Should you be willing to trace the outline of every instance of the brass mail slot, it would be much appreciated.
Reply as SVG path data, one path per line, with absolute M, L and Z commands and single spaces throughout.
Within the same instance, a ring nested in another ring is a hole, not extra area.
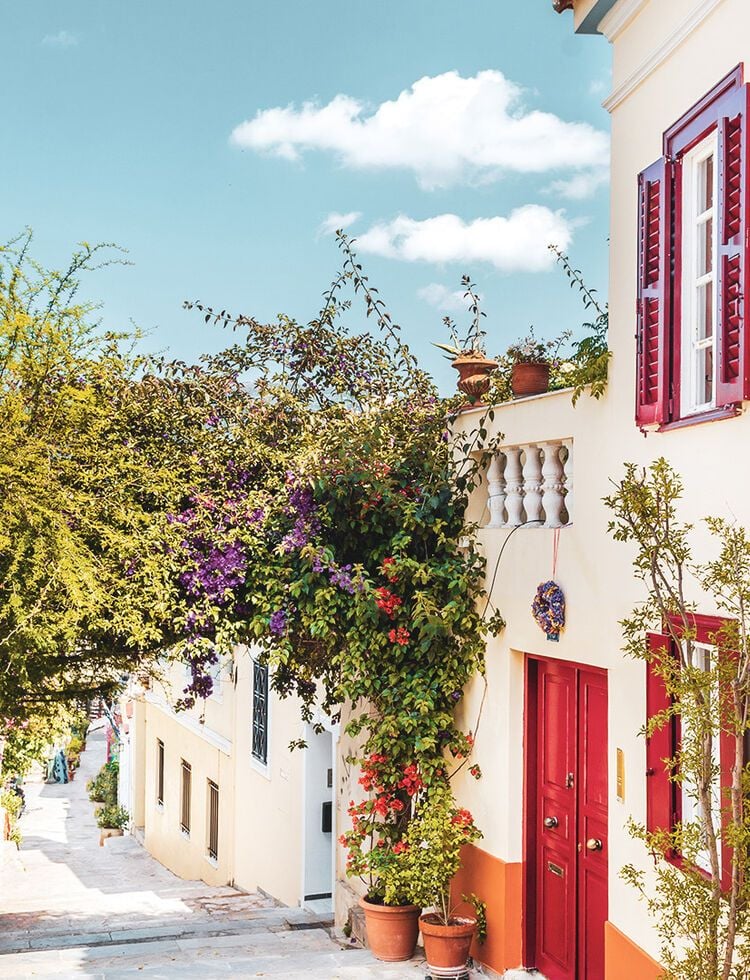
M 557 865 L 553 863 L 548 861 L 548 870 L 555 875 L 560 877 L 564 877 L 564 870 Z

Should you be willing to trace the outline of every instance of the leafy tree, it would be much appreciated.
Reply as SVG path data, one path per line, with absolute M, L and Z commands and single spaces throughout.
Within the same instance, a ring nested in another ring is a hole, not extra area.
M 692 526 L 679 520 L 677 509 L 683 488 L 680 478 L 663 458 L 644 470 L 628 463 L 624 477 L 605 501 L 614 514 L 609 528 L 616 540 L 635 544 L 634 572 L 646 589 L 645 599 L 623 623 L 626 653 L 645 661 L 663 679 L 670 706 L 647 720 L 647 736 L 679 718 L 683 738 L 674 758 L 662 760 L 670 779 L 696 802 L 697 818 L 654 833 L 633 822 L 629 830 L 657 858 L 654 887 L 641 870 L 628 865 L 622 875 L 642 893 L 662 941 L 661 955 L 668 979 L 680 980 L 724 980 L 747 977 L 750 970 L 749 871 L 750 824 L 746 803 L 750 777 L 745 741 L 750 722 L 750 543 L 745 528 L 720 518 L 708 518 L 706 523 L 718 549 L 711 561 L 695 563 L 690 542 Z M 694 614 L 699 610 L 694 595 L 721 612 L 728 622 L 711 640 L 717 649 L 708 669 L 698 660 Z M 721 738 L 730 739 L 733 749 L 731 784 L 726 793 L 715 793 L 719 772 L 715 748 Z M 645 632 L 655 629 L 668 635 L 671 641 L 661 650 L 646 649 Z M 721 851 L 729 850 L 730 884 L 723 890 Z M 667 860 L 676 854 L 682 857 L 679 869 Z M 708 854 L 708 871 L 701 868 L 703 854 Z
M 126 671 L 147 667 L 177 639 L 183 615 L 174 578 L 174 551 L 181 533 L 166 517 L 181 508 L 189 494 L 200 495 L 226 461 L 226 446 L 211 424 L 212 414 L 235 399 L 238 379 L 136 353 L 139 336 L 105 332 L 94 318 L 95 307 L 78 298 L 83 277 L 101 265 L 119 259 L 112 247 L 82 245 L 63 272 L 44 270 L 29 257 L 31 238 L 28 234 L 0 250 L 0 658 L 0 718 L 24 718 L 48 704 L 113 691 Z

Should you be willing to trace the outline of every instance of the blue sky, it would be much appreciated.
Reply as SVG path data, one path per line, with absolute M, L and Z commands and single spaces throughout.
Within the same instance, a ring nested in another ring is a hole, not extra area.
M 575 37 L 569 15 L 556 16 L 548 0 L 390 0 L 311 3 L 300 0 L 240 0 L 104 3 L 99 0 L 39 0 L 6 6 L 0 52 L 11 94 L 4 102 L 5 151 L 0 159 L 0 210 L 3 240 L 32 225 L 37 258 L 57 268 L 79 240 L 116 242 L 127 249 L 132 266 L 102 270 L 89 283 L 89 294 L 103 303 L 103 322 L 113 328 L 134 323 L 151 332 L 147 345 L 189 360 L 221 346 L 224 337 L 181 309 L 183 299 L 195 299 L 267 319 L 282 311 L 303 320 L 312 317 L 340 259 L 333 239 L 322 230 L 337 215 L 355 216 L 348 230 L 363 242 L 365 268 L 416 349 L 447 384 L 451 371 L 429 342 L 446 340 L 441 322 L 464 271 L 478 282 L 487 314 L 488 349 L 498 352 L 533 325 L 543 337 L 580 324 L 583 312 L 559 270 L 545 265 L 544 246 L 550 236 L 569 241 L 568 249 L 590 284 L 606 291 L 608 207 L 604 170 L 608 121 L 600 102 L 608 90 L 610 50 L 603 38 Z M 355 306 L 352 328 L 364 320 Z

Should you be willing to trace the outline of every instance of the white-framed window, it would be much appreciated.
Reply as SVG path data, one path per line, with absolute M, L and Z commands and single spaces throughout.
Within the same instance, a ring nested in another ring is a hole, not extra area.
M 190 763 L 182 759 L 181 762 L 181 798 L 180 827 L 183 835 L 190 836 L 191 818 L 191 796 L 192 772 Z
M 219 834 L 219 786 L 213 781 L 208 778 L 207 783 L 207 856 L 213 862 L 218 862 Z
M 684 825 L 691 824 L 700 825 L 703 818 L 703 808 L 698 796 L 695 780 L 683 777 L 681 788 L 682 821 Z M 720 819 L 721 807 L 720 763 L 720 749 L 718 735 L 714 734 L 712 738 L 712 754 L 715 776 L 711 792 L 713 803 L 713 816 L 715 825 Z M 694 642 L 693 646 L 694 656 L 693 665 L 699 669 L 710 673 L 713 661 L 717 654 L 715 647 L 705 643 Z M 695 864 L 709 874 L 711 870 L 709 852 L 707 847 L 697 853 Z M 688 744 L 692 736 L 689 719 L 684 714 L 681 718 L 681 731 L 683 749 Z M 711 712 L 719 711 L 718 690 L 711 692 Z M 721 841 L 717 838 L 717 846 L 721 863 Z
M 682 417 L 713 409 L 716 404 L 717 366 L 717 322 L 718 318 L 717 287 L 718 223 L 716 219 L 718 194 L 718 135 L 715 131 L 684 156 L 682 168 L 682 231 L 681 384 L 680 388 Z
M 156 802 L 158 807 L 164 807 L 164 788 L 165 782 L 164 778 L 165 770 L 165 748 L 164 743 L 161 739 L 157 739 L 157 745 Z
M 251 751 L 251 760 L 255 768 L 268 776 L 269 756 L 270 690 L 268 666 L 260 663 L 251 657 L 252 675 Z

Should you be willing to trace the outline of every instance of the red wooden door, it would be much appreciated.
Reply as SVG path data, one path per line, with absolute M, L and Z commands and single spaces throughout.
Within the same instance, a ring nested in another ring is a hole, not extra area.
M 534 965 L 550 980 L 601 980 L 604 975 L 604 925 L 607 915 L 607 684 L 605 673 L 553 661 L 541 661 L 536 664 L 536 701 L 533 720 L 535 745 L 526 790 L 536 796 L 527 810 L 536 824 L 529 838 L 533 851 L 535 922 Z

